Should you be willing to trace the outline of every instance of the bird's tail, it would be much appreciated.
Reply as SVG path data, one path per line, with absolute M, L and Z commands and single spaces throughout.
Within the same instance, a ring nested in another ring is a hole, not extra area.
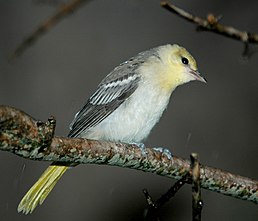
M 32 213 L 38 204 L 42 204 L 46 198 L 57 182 L 68 168 L 70 167 L 66 166 L 62 166 L 50 165 L 41 176 L 38 181 L 34 184 L 26 194 L 21 201 L 18 206 L 18 212 L 22 212 L 25 214 Z

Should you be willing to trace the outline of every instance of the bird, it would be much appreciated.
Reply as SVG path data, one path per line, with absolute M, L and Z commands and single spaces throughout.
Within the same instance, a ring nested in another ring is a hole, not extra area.
M 144 51 L 124 62 L 115 68 L 101 81 L 96 90 L 89 98 L 80 111 L 75 115 L 73 120 L 70 125 L 70 129 L 68 137 L 75 138 L 82 138 L 107 141 L 129 143 L 142 143 L 147 137 L 153 128 L 160 119 L 169 102 L 172 93 L 178 86 L 191 81 L 198 81 L 206 83 L 205 78 L 199 73 L 196 62 L 192 55 L 183 47 L 176 44 L 166 44 Z M 18 207 L 18 212 L 22 212 L 26 214 L 32 213 L 38 204 L 42 204 L 57 182 L 65 172 L 71 165 L 57 163 L 53 162 L 30 189 L 22 199 Z

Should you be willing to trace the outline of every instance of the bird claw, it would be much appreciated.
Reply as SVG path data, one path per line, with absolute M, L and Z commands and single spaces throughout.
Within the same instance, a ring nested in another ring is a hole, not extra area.
M 146 148 L 144 143 L 138 143 L 132 142 L 134 143 L 130 143 L 137 146 L 138 148 L 139 146 L 139 150 L 140 149 L 143 156 L 146 157 L 147 155 L 147 153 Z
M 154 147 L 156 148 L 151 148 L 154 150 L 166 155 L 169 160 L 173 159 L 172 158 L 172 154 L 169 149 L 160 147 Z

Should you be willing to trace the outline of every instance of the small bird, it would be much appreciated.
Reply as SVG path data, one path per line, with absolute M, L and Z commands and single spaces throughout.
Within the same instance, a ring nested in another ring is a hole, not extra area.
M 197 65 L 195 60 L 186 49 L 175 44 L 173 45 L 167 44 L 142 52 L 121 64 L 112 71 L 101 81 L 96 90 L 88 100 L 81 110 L 76 114 L 70 126 L 70 131 L 67 137 L 76 137 L 99 140 L 129 143 L 140 143 L 147 137 L 154 126 L 159 120 L 163 112 L 167 106 L 171 95 L 176 87 L 185 83 L 196 80 L 203 82 L 207 82 L 200 74 L 197 69 Z M 22 212 L 26 214 L 32 213 L 38 204 L 42 204 L 45 199 L 58 181 L 64 173 L 72 165 L 64 165 L 53 162 L 46 170 L 35 184 L 31 188 L 23 198 L 18 207 L 18 212 Z

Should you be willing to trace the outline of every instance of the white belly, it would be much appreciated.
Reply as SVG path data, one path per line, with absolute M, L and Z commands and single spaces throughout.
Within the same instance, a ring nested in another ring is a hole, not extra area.
M 127 143 L 140 142 L 148 136 L 151 130 L 154 126 L 159 120 L 163 112 L 167 105 L 172 91 L 166 94 L 157 93 L 154 88 L 149 85 L 142 85 L 119 107 L 111 114 L 104 120 L 96 126 L 88 130 L 83 136 L 84 138 L 100 140 L 119 141 Z

